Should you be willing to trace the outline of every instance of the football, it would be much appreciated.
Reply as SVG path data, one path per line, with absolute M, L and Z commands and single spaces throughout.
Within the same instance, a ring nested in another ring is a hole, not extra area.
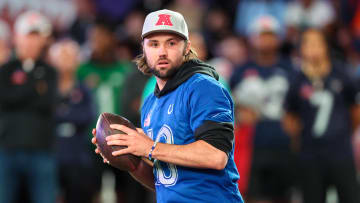
M 101 113 L 97 121 L 96 130 L 96 138 L 98 147 L 102 156 L 108 160 L 110 165 L 121 170 L 128 171 L 134 171 L 137 167 L 141 159 L 136 156 L 131 154 L 127 154 L 119 156 L 113 156 L 111 152 L 126 148 L 126 146 L 111 146 L 107 145 L 106 138 L 107 136 L 115 134 L 125 134 L 121 131 L 110 128 L 110 124 L 121 124 L 133 129 L 136 129 L 134 125 L 130 121 L 125 118 L 121 116 L 109 113 Z

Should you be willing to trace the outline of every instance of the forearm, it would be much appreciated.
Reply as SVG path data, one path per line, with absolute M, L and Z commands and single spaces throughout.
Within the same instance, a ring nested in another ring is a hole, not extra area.
M 201 168 L 221 170 L 225 168 L 228 160 L 227 154 L 223 151 L 215 147 L 201 139 L 189 144 L 181 145 L 158 143 L 152 152 L 152 158 L 168 163 L 176 165 L 194 168 Z M 106 137 L 107 145 L 127 146 L 127 148 L 113 152 L 114 157 L 130 153 L 137 156 L 148 157 L 150 151 L 154 143 L 141 129 L 134 130 L 122 125 L 112 124 L 110 127 L 121 131 L 127 134 L 116 134 Z
M 153 167 L 147 163 L 143 160 L 141 160 L 136 170 L 128 173 L 137 181 L 147 188 L 153 191 L 155 191 L 154 177 L 153 174 Z
M 300 119 L 297 115 L 293 113 L 288 112 L 284 115 L 283 120 L 283 127 L 285 131 L 290 137 L 290 146 L 293 151 L 299 151 L 300 149 L 300 134 L 302 129 L 302 125 Z
M 178 145 L 159 143 L 157 145 L 152 153 L 152 157 L 158 160 L 169 163 L 177 165 L 195 168 L 207 168 L 221 170 L 226 166 L 227 160 L 228 158 L 225 152 L 219 150 L 202 140 L 200 140 L 193 143 L 185 145 Z
M 295 114 L 290 112 L 286 112 L 283 118 L 283 127 L 286 132 L 289 136 L 293 138 L 298 137 L 301 131 L 302 126 L 299 117 Z

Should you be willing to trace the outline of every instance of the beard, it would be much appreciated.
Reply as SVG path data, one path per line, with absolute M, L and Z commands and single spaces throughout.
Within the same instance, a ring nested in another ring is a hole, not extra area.
M 160 70 L 155 69 L 155 67 L 152 67 L 151 69 L 151 73 L 157 77 L 161 79 L 166 80 L 171 79 L 177 72 L 179 68 L 180 67 L 174 67 L 165 72 L 166 73 L 161 73 Z

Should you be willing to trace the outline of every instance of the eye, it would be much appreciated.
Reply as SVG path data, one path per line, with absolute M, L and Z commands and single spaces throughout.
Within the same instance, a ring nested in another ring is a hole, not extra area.
M 175 46 L 177 43 L 174 41 L 169 41 L 169 46 Z
M 150 42 L 149 45 L 151 47 L 157 47 L 158 45 L 158 43 L 156 42 Z

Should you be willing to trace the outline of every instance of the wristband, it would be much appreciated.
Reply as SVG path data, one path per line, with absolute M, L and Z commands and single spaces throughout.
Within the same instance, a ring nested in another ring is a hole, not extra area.
M 149 160 L 152 160 L 152 153 L 155 148 L 157 144 L 157 141 L 155 141 L 150 151 L 148 156 Z

